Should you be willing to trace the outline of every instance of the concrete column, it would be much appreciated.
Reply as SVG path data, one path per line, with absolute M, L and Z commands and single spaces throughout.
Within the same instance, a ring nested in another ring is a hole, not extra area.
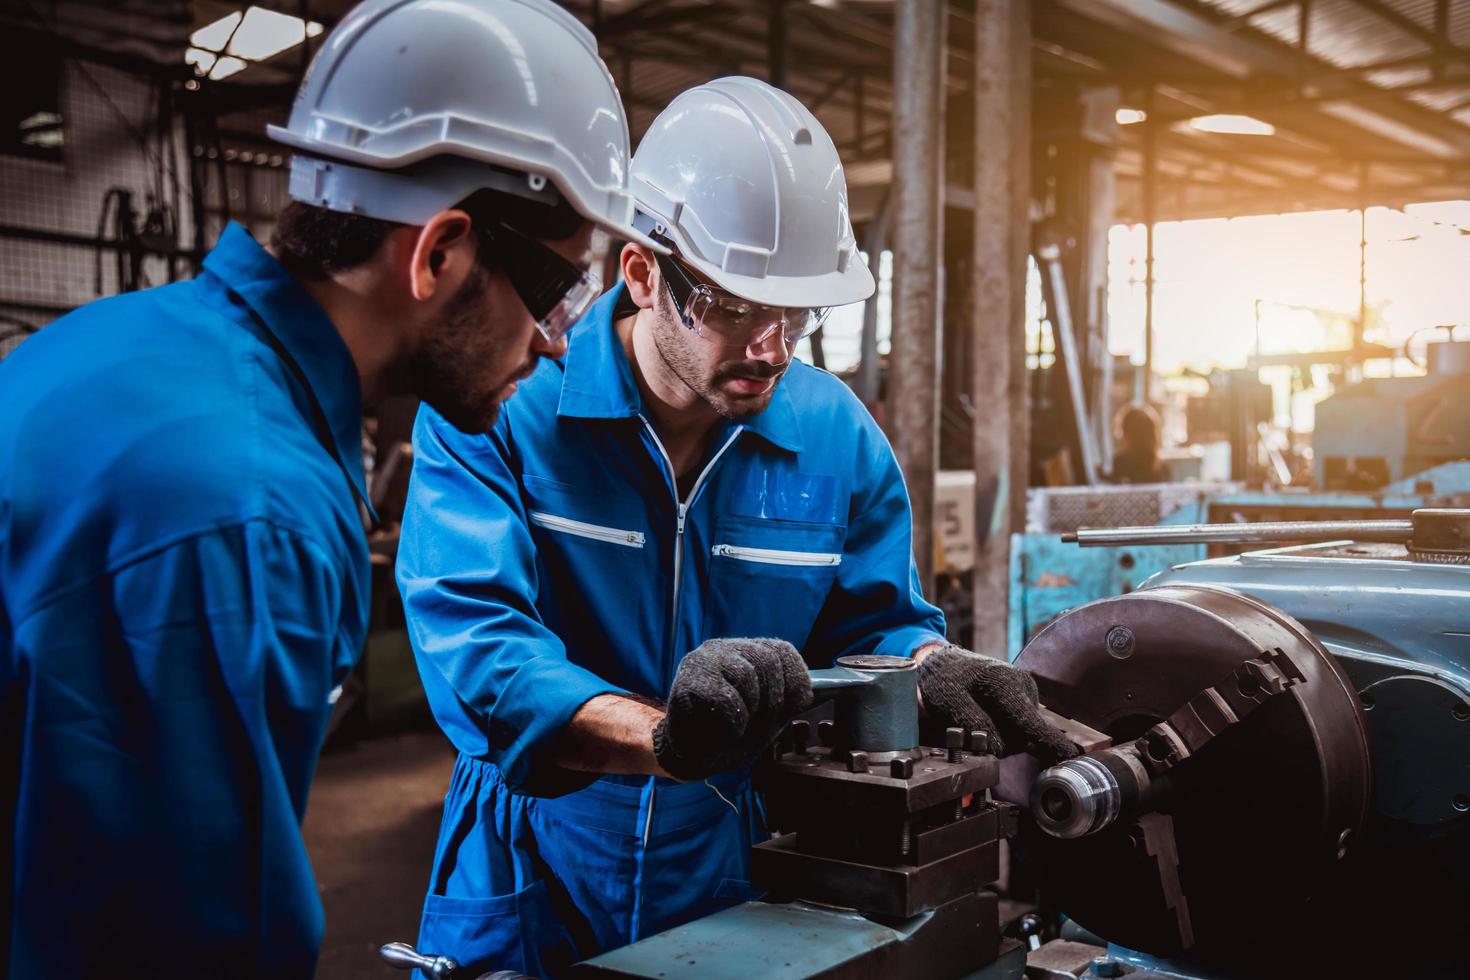
M 939 343 L 941 326 L 942 138 L 945 6 L 943 0 L 897 0 L 894 17 L 893 202 L 890 231 L 894 260 L 892 304 L 892 346 L 889 361 L 889 432 L 913 502 L 914 552 L 926 593 L 933 588 L 935 475 L 938 463 Z
M 973 396 L 975 406 L 976 528 L 973 646 L 979 652 L 1003 657 L 1006 651 L 1011 531 L 1020 529 L 1029 467 L 1025 370 L 1024 316 L 1025 258 L 1029 251 L 1030 47 L 1030 5 L 1028 0 L 976 0 L 975 95 L 975 199 L 972 328 L 975 332 Z

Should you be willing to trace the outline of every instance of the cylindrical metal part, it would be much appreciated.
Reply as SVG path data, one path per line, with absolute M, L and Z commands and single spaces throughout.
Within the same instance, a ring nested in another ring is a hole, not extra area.
M 1049 835 L 1064 839 L 1079 838 L 1096 832 L 1113 823 L 1121 809 L 1122 791 L 1114 775 L 1104 766 L 1090 757 L 1082 756 L 1059 764 L 1041 773 L 1032 790 L 1032 811 L 1038 826 Z
M 1407 543 L 1413 532 L 1413 521 L 1400 520 L 1370 520 L 1271 522 L 1236 524 L 1169 525 L 1111 528 L 1080 528 L 1076 532 L 1062 535 L 1062 539 L 1086 547 L 1104 547 L 1174 544 L 1242 544 L 1352 540 L 1362 542 Z
M 1070 839 L 1095 833 L 1110 825 L 1121 816 L 1139 814 L 1152 804 L 1154 786 L 1140 760 L 1133 744 L 1112 747 L 1065 761 L 1041 773 L 1033 787 L 1032 796 L 1033 815 L 1042 830 L 1054 837 Z
M 916 664 L 909 658 L 869 655 L 841 657 L 835 665 L 868 677 L 872 682 L 835 689 L 835 736 L 838 749 L 872 754 L 913 749 L 919 744 Z M 828 688 L 814 684 L 814 692 L 820 694 Z M 814 680 L 821 673 L 813 672 Z

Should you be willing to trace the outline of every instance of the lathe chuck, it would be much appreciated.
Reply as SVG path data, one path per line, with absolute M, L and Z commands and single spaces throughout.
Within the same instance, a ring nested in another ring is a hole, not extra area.
M 1041 876 L 1043 893 L 1083 926 L 1112 942 L 1155 955 L 1236 948 L 1249 936 L 1259 943 L 1274 925 L 1286 930 L 1314 893 L 1333 884 L 1335 868 L 1363 827 L 1371 797 L 1369 740 L 1358 696 L 1333 658 L 1305 628 L 1286 614 L 1247 596 L 1221 589 L 1165 585 L 1090 604 L 1065 614 L 1037 635 L 1016 661 L 1034 674 L 1047 707 L 1111 736 L 1116 744 L 1137 738 L 1252 659 L 1285 657 L 1302 678 L 1166 772 L 1150 813 L 1120 819 L 1094 834 L 1070 840 L 1032 833 L 1027 845 Z

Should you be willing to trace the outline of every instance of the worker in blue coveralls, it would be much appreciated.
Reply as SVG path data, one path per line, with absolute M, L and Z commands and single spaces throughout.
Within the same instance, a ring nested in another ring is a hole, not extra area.
M 464 965 L 553 976 L 572 962 L 749 898 L 747 850 L 764 836 L 748 766 L 811 697 L 806 667 L 858 652 L 918 657 L 927 724 L 988 730 L 996 747 L 1058 759 L 1077 750 L 1038 715 L 1035 683 L 1008 664 L 947 647 L 941 613 L 923 599 L 912 556 L 910 504 L 892 450 L 861 404 L 837 378 L 792 359 L 793 347 L 822 323 L 824 308 L 865 299 L 875 285 L 854 244 L 839 156 L 819 121 L 792 96 L 751 78 L 724 78 L 681 94 L 652 124 L 634 159 L 631 183 L 642 227 L 674 254 L 631 243 L 620 254 L 623 284 L 606 294 L 572 332 L 566 358 L 543 362 L 488 435 L 465 435 L 430 407 L 420 410 L 414 436 L 416 458 L 397 569 L 420 673 L 438 721 L 458 749 L 417 946 Z
M 291 197 L 267 249 L 237 225 L 226 228 L 196 280 L 96 302 L 43 329 L 0 364 L 0 816 L 0 862 L 10 885 L 0 898 L 0 973 L 12 979 L 94 977 L 306 978 L 314 973 L 324 914 L 299 829 L 334 690 L 360 655 L 368 620 L 369 570 L 360 435 L 363 410 L 394 393 L 419 393 L 448 424 L 483 433 L 538 357 L 564 352 L 562 334 L 601 292 L 580 263 L 594 224 L 637 238 L 626 180 L 630 142 L 619 98 L 589 31 L 549 0 L 371 0 L 349 14 L 322 47 L 279 139 L 292 148 Z

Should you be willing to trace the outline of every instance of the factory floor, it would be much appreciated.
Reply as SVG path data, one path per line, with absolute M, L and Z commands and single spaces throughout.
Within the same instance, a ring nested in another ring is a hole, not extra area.
M 455 758 L 446 738 L 437 730 L 371 737 L 322 754 L 308 803 L 304 835 L 325 909 L 325 933 L 316 980 L 405 979 L 409 974 L 389 968 L 376 957 L 379 944 L 396 939 L 412 942 L 416 936 L 424 890 L 430 870 L 444 796 Z

